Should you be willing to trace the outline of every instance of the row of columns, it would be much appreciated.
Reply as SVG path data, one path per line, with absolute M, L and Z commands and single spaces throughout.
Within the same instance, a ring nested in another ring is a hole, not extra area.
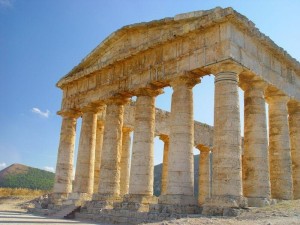
M 300 198 L 300 175 L 299 154 L 300 116 L 299 103 L 295 103 L 289 110 L 287 106 L 288 98 L 278 95 L 266 98 L 269 104 L 269 145 L 268 145 L 265 102 L 265 92 L 267 85 L 261 81 L 257 81 L 245 86 L 245 137 L 243 164 L 242 163 L 238 86 L 239 80 L 238 72 L 224 70 L 215 73 L 215 108 L 213 160 L 213 183 L 211 191 L 209 185 L 209 151 L 203 150 L 200 157 L 200 168 L 201 174 L 199 178 L 200 194 L 198 201 L 202 205 L 211 193 L 210 203 L 215 201 L 228 202 L 228 197 L 234 200 L 234 204 L 240 206 L 244 204 L 244 196 L 255 204 L 272 198 L 281 199 Z M 139 90 L 137 93 L 134 133 L 131 162 L 131 167 L 129 162 L 130 154 L 130 130 L 123 127 L 123 119 L 125 99 L 113 99 L 106 102 L 106 113 L 105 124 L 97 123 L 97 112 L 103 108 L 87 108 L 82 111 L 82 124 L 73 192 L 80 193 L 95 193 L 93 199 L 98 200 L 109 197 L 116 198 L 128 193 L 133 196 L 153 196 L 153 144 L 155 124 L 155 97 L 162 92 L 158 90 Z M 162 196 L 175 196 L 194 197 L 194 174 L 193 151 L 194 143 L 193 110 L 193 98 L 192 87 L 200 81 L 195 78 L 185 76 L 170 82 L 173 89 L 170 122 L 170 137 L 161 137 L 165 144 L 162 174 Z M 54 189 L 54 193 L 70 193 L 72 188 L 71 182 L 72 177 L 73 158 L 77 112 L 60 113 L 63 118 Z M 294 167 L 292 171 L 292 159 Z

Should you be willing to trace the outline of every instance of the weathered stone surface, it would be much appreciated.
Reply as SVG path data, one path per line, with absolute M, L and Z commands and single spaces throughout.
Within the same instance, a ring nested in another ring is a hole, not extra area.
M 63 119 L 61 128 L 60 141 L 59 145 L 57 161 L 55 177 L 55 182 L 53 190 L 54 193 L 60 193 L 64 194 L 72 192 L 72 182 L 73 166 L 74 150 L 76 130 L 76 121 L 79 114 L 63 114 Z
M 155 96 L 159 94 L 159 92 L 154 91 L 140 91 L 137 96 L 135 118 L 135 128 L 133 140 L 132 155 L 131 168 L 130 175 L 130 181 L 129 194 L 136 195 L 144 195 L 149 196 L 153 195 L 153 184 L 154 154 L 154 139 L 155 117 Z
M 96 139 L 97 119 L 97 110 L 94 111 L 88 108 L 86 112 L 85 110 L 82 117 L 82 123 L 78 151 L 76 168 L 75 177 L 74 187 L 73 192 L 78 193 L 82 193 L 91 194 L 93 193 L 94 177 L 94 172 L 95 150 Z
M 170 146 L 168 160 L 168 167 L 167 188 L 166 195 L 179 195 L 194 196 L 194 174 L 193 151 L 194 136 L 193 117 L 193 98 L 192 87 L 199 81 L 188 78 L 188 79 L 176 79 L 172 84 L 173 92 L 172 96 L 170 126 Z
M 130 134 L 132 130 L 129 128 L 123 127 L 122 132 L 123 132 L 122 137 L 122 148 L 120 166 L 120 196 L 125 196 L 123 195 L 128 194 L 129 188 L 130 168 L 130 152 L 131 142 L 131 138 Z
M 97 123 L 96 137 L 95 154 L 94 174 L 94 191 L 92 192 L 96 193 L 98 192 L 99 184 L 100 171 L 101 159 L 102 150 L 103 140 L 104 126 L 103 122 L 98 120 Z
M 244 126 L 244 143 L 243 166 L 243 195 L 248 198 L 248 202 L 249 206 L 261 206 L 264 204 L 268 204 L 268 201 L 271 197 L 269 169 L 269 161 L 268 142 L 266 118 L 266 109 L 264 95 L 264 91 L 266 87 L 266 83 L 259 81 L 254 81 L 244 85 Z M 259 203 L 259 198 L 261 199 L 261 203 Z
M 213 163 L 213 177 L 212 196 L 220 199 L 224 198 L 224 201 L 228 201 L 226 199 L 231 197 L 238 198 L 242 196 L 242 179 L 241 156 L 240 120 L 238 86 L 238 74 L 233 71 L 231 72 L 220 72 L 215 74 L 215 100 L 214 131 Z
M 291 102 L 289 105 L 289 129 L 290 133 L 291 153 L 292 159 L 293 179 L 293 194 L 294 199 L 300 199 L 300 104 L 297 102 Z
M 169 146 L 169 137 L 165 135 L 161 135 L 160 138 L 164 143 L 163 158 L 162 172 L 161 189 L 161 194 L 164 195 L 166 194 L 167 188 L 167 184 L 168 168 L 168 164 Z
M 219 7 L 211 10 L 192 12 L 161 20 L 127 26 L 117 31 L 105 40 L 66 76 L 56 84 L 64 91 L 60 114 L 63 116 L 54 191 L 56 196 L 51 204 L 60 207 L 71 204 L 82 205 L 87 201 L 83 209 L 83 217 L 114 223 L 139 223 L 159 220 L 163 218 L 171 218 L 175 214 L 199 213 L 201 204 L 203 214 L 233 216 L 240 213 L 240 208 L 247 207 L 247 196 L 250 206 L 261 206 L 269 204 L 271 198 L 280 199 L 300 198 L 299 133 L 300 109 L 300 64 L 255 28 L 252 22 L 230 8 L 223 9 Z M 192 88 L 204 75 L 215 74 L 215 97 L 214 128 L 205 124 L 193 121 L 193 97 Z M 162 174 L 162 195 L 158 199 L 153 196 L 153 140 L 155 135 L 164 140 L 164 162 Z M 76 119 L 79 114 L 83 114 L 74 187 L 71 194 L 71 179 Z M 171 113 L 155 108 L 155 98 L 166 85 L 173 87 Z M 243 177 L 241 157 L 242 151 L 238 89 L 240 85 L 245 91 L 245 131 L 243 164 Z M 194 188 L 193 147 L 201 149 L 199 182 L 200 194 L 197 199 L 193 192 Z M 265 95 L 269 105 L 269 148 L 268 150 L 265 102 Z M 131 172 L 129 177 L 130 153 L 130 130 L 134 131 Z M 212 181 L 209 180 L 209 148 L 212 152 Z M 137 95 L 137 101 L 127 104 L 127 100 Z M 106 110 L 99 110 L 99 105 L 106 105 Z M 93 200 L 89 201 L 93 192 Z
M 100 181 L 98 193 L 104 195 L 119 196 L 120 192 L 120 170 L 119 165 L 121 156 L 122 140 L 123 115 L 124 113 L 124 100 L 114 99 L 115 100 L 110 100 L 107 104 L 105 121 L 104 128 L 104 132 L 102 152 L 100 172 Z
M 200 155 L 199 164 L 199 180 L 198 187 L 199 185 L 198 191 L 199 189 L 198 199 L 198 203 L 199 205 L 203 205 L 208 197 L 210 197 L 210 153 L 209 149 L 204 149 L 204 148 L 199 151 L 201 151 Z
M 213 144 L 213 127 L 208 125 L 207 124 L 196 121 L 194 121 L 194 146 L 200 146 L 198 145 L 204 146 L 210 148 L 212 148 Z M 170 112 L 166 111 L 156 108 L 155 121 L 155 135 L 158 136 L 164 135 L 169 136 L 170 134 Z M 134 130 L 134 119 L 136 108 L 136 102 L 129 102 L 131 103 L 125 105 L 124 110 L 124 126 L 130 128 Z M 105 115 L 100 115 L 99 114 L 98 119 L 104 121 L 105 117 Z
M 289 99 L 286 96 L 276 95 L 272 92 L 272 97 L 268 97 L 267 99 L 269 106 L 269 144 L 270 168 L 271 195 L 273 199 L 284 199 L 286 200 L 293 199 L 293 189 L 292 170 L 291 151 L 289 134 L 288 113 L 287 103 Z

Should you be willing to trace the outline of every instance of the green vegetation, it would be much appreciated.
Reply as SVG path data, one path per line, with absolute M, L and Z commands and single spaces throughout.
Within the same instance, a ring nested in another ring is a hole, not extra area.
M 26 188 L 31 189 L 48 190 L 52 189 L 54 182 L 54 173 L 34 168 L 29 167 L 27 171 L 24 173 L 12 174 L 8 174 L 0 180 L 0 187 L 13 188 Z

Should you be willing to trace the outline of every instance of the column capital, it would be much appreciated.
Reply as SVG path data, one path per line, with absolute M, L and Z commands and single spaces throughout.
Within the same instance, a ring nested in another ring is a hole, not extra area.
M 105 102 L 106 105 L 113 105 L 111 104 L 120 105 L 124 105 L 128 103 L 129 101 L 130 103 L 130 99 L 126 97 L 112 97 L 114 98 L 107 99 Z
M 240 85 L 243 90 L 245 91 L 254 90 L 259 90 L 263 92 L 267 89 L 268 85 L 265 81 L 261 80 L 243 80 Z
M 145 88 L 141 88 L 133 92 L 135 94 L 133 95 L 140 96 L 148 96 L 155 97 L 159 95 L 164 93 L 165 92 L 161 89 L 155 89 Z
M 292 114 L 300 114 L 300 102 L 294 101 L 296 100 L 291 100 L 288 104 L 288 108 L 290 116 Z
M 192 88 L 197 84 L 201 82 L 200 78 L 195 77 L 195 75 L 191 73 L 187 72 L 185 74 L 179 77 L 175 78 L 170 81 L 170 85 L 171 85 L 173 89 L 174 87 L 184 85 L 190 88 Z
M 200 152 L 201 153 L 205 152 L 208 153 L 212 150 L 211 149 L 210 147 L 199 144 L 200 145 L 195 146 Z
M 61 110 L 57 112 L 57 115 L 59 115 L 63 117 L 70 118 L 79 118 L 77 117 L 81 116 L 82 112 L 76 109 L 68 109 L 64 110 Z
M 133 130 L 133 129 L 129 127 L 124 127 L 123 125 L 122 130 L 122 132 L 127 133 L 134 131 Z
M 169 142 L 169 136 L 167 135 L 160 135 L 159 138 L 161 140 L 164 142 Z
M 83 113 L 90 112 L 97 113 L 106 109 L 104 108 L 107 107 L 103 104 L 92 104 L 94 103 L 87 105 L 81 108 L 81 110 Z
M 97 119 L 97 126 L 104 126 L 104 121 L 102 120 Z
M 219 82 L 220 81 L 232 81 L 238 83 L 239 80 L 238 73 L 230 71 L 222 71 L 216 74 L 215 75 L 215 83 Z
M 273 103 L 283 103 L 287 104 L 290 99 L 290 97 L 285 95 L 285 94 L 273 87 L 271 87 L 269 86 L 266 90 L 265 94 L 265 98 L 268 104 Z
M 226 61 L 222 62 L 215 64 L 211 66 L 210 65 L 209 71 L 213 74 L 215 75 L 222 72 L 233 72 L 237 74 L 241 74 L 240 73 L 245 70 L 244 69 L 241 65 L 233 61 Z

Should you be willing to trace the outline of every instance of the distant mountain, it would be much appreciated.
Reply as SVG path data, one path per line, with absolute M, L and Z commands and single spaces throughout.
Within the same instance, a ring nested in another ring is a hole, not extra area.
M 161 184 L 162 164 L 159 164 L 154 167 L 154 188 L 153 186 L 154 194 L 155 196 L 159 196 L 161 192 Z M 194 193 L 196 197 L 198 194 L 198 180 L 199 162 L 199 155 L 194 155 Z
M 0 171 L 0 187 L 19 188 L 26 188 L 33 189 L 48 190 L 52 189 L 54 182 L 54 173 L 39 169 L 20 164 L 12 164 L 12 165 Z

